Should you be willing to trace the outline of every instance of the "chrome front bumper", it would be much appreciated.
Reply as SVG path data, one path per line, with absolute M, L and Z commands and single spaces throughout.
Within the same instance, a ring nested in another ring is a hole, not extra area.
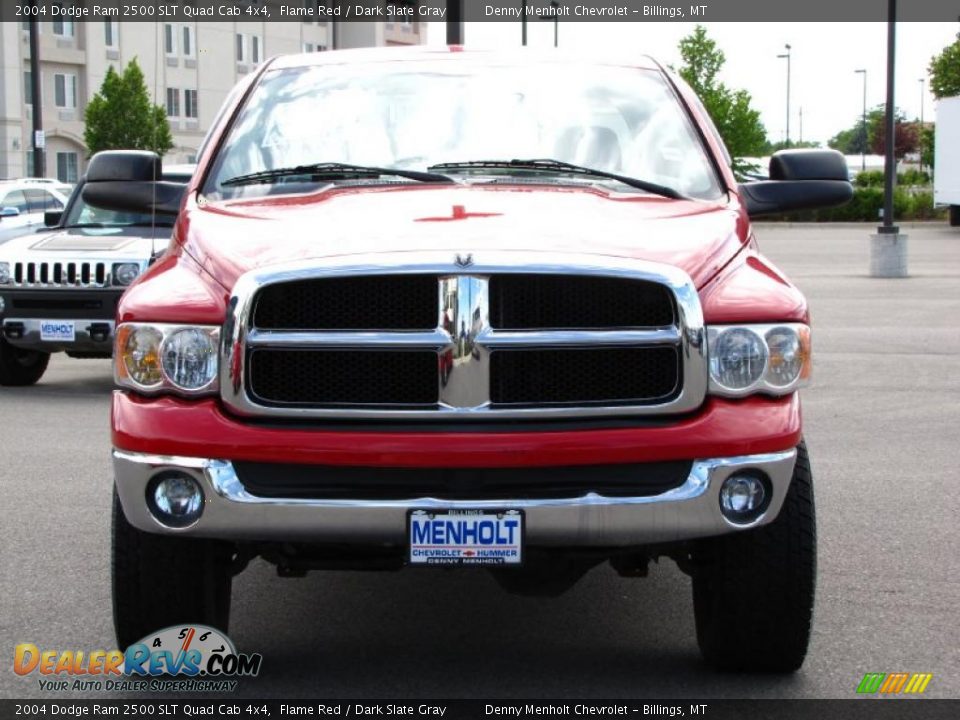
M 684 484 L 657 496 L 611 498 L 590 494 L 574 499 L 453 501 L 428 498 L 401 501 L 284 499 L 256 497 L 246 492 L 229 461 L 184 457 L 157 456 L 113 450 L 116 485 L 125 514 L 131 525 L 148 532 L 237 540 L 324 542 L 403 545 L 406 541 L 407 512 L 412 509 L 524 509 L 526 517 L 526 542 L 533 546 L 628 546 L 670 542 L 718 535 L 763 525 L 777 517 L 789 487 L 797 452 L 793 449 L 777 453 L 697 460 Z M 147 484 L 158 473 L 171 470 L 186 472 L 200 483 L 205 495 L 204 511 L 198 521 L 187 529 L 172 529 L 158 523 L 146 505 Z M 750 469 L 764 471 L 771 481 L 772 498 L 766 511 L 749 525 L 734 525 L 721 514 L 718 495 L 722 481 L 735 472 Z
M 75 335 L 73 341 L 55 340 L 43 340 L 41 332 L 41 323 L 46 320 L 5 317 L 2 322 L 3 337 L 11 344 L 24 349 L 39 350 L 47 352 L 64 351 L 107 353 L 112 352 L 115 329 L 114 320 L 70 319 L 64 321 L 74 323 Z M 102 339 L 94 339 L 91 330 L 95 325 L 108 330 Z M 11 327 L 17 327 L 19 337 L 10 336 Z M 51 311 L 49 321 L 58 321 L 55 311 Z

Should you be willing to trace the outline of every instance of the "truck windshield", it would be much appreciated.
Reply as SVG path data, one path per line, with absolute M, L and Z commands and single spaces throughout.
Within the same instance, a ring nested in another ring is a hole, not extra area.
M 305 192 L 334 179 L 286 176 L 263 184 L 231 184 L 224 181 L 251 174 L 320 163 L 340 163 L 419 171 L 444 163 L 456 163 L 456 169 L 442 171 L 465 181 L 535 175 L 537 181 L 574 180 L 557 168 L 468 167 L 469 161 L 542 158 L 618 174 L 675 190 L 677 195 L 716 200 L 722 194 L 715 173 L 686 112 L 659 71 L 611 65 L 558 62 L 511 63 L 466 59 L 442 60 L 319 65 L 268 71 L 248 98 L 223 145 L 203 192 L 211 199 L 257 196 L 272 192 Z M 643 191 L 612 179 L 579 175 L 574 181 L 603 183 L 623 192 Z M 346 178 L 354 182 L 398 182 L 390 179 Z
M 170 216 L 131 212 L 122 212 L 92 207 L 84 202 L 82 196 L 78 196 L 72 205 L 63 223 L 63 227 L 72 228 L 80 227 L 103 228 L 137 226 L 172 226 L 175 219 Z

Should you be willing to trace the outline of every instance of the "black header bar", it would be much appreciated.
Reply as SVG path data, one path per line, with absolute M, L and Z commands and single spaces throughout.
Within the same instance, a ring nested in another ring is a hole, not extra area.
M 244 0 L 36 0 L 3 0 L 0 4 L 0 21 L 21 21 L 36 17 L 40 20 L 167 22 L 243 21 L 284 22 L 416 22 L 457 20 L 449 14 L 446 0 Z M 803 21 L 844 22 L 887 21 L 887 1 L 879 0 L 707 0 L 653 2 L 635 0 L 526 0 L 463 0 L 463 22 L 519 22 L 524 11 L 528 20 L 553 19 L 563 22 L 797 22 Z M 898 21 L 958 21 L 960 6 L 954 0 L 899 0 Z

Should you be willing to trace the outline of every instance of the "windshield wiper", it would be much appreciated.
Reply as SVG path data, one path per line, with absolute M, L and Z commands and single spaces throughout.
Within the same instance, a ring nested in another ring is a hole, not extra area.
M 356 165 L 332 162 L 325 162 L 298 166 L 272 169 L 237 176 L 223 181 L 220 186 L 235 186 L 255 184 L 269 184 L 281 179 L 301 175 L 309 176 L 311 180 L 373 179 L 385 176 L 395 176 L 420 182 L 443 183 L 454 183 L 453 179 L 445 175 L 430 172 Z
M 611 179 L 641 190 L 673 199 L 688 199 L 673 188 L 644 180 L 552 159 L 513 159 L 511 160 L 486 160 L 442 163 L 430 166 L 428 170 L 449 171 L 453 170 L 512 169 L 538 171 L 578 175 Z

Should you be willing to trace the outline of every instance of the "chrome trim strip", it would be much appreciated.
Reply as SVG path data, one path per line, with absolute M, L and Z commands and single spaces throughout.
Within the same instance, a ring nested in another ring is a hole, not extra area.
M 645 330 L 615 330 L 605 331 L 583 330 L 533 331 L 500 331 L 490 330 L 480 336 L 480 341 L 489 348 L 512 348 L 533 346 L 545 348 L 567 346 L 577 346 L 598 347 L 616 345 L 632 345 L 679 344 L 681 338 L 680 331 L 674 327 Z
M 592 493 L 576 498 L 546 499 L 446 500 L 428 497 L 411 500 L 329 500 L 262 498 L 247 493 L 229 460 L 148 455 L 114 449 L 113 456 L 117 488 L 128 521 L 145 531 L 234 539 L 358 541 L 404 543 L 406 512 L 412 509 L 524 509 L 527 514 L 527 538 L 530 543 L 549 545 L 623 545 L 675 541 L 739 531 L 767 524 L 777 517 L 789 487 L 796 458 L 796 449 L 774 453 L 696 460 L 685 483 L 658 496 L 608 497 Z M 149 512 L 144 498 L 147 485 L 156 472 L 179 469 L 192 475 L 205 489 L 205 510 L 198 522 L 189 528 L 173 529 L 160 525 Z M 735 472 L 748 469 L 764 471 L 771 480 L 772 498 L 766 512 L 747 525 L 732 524 L 719 510 L 720 484 Z
M 447 333 L 435 331 L 411 332 L 307 332 L 260 330 L 251 330 L 247 333 L 246 342 L 247 347 L 308 348 L 342 348 L 359 348 L 382 349 L 392 347 L 411 347 L 427 349 L 432 348 L 438 349 L 451 345 L 451 338 Z
M 315 259 L 257 269 L 241 275 L 234 287 L 222 335 L 220 372 L 222 401 L 235 414 L 249 417 L 395 419 L 438 419 L 445 417 L 488 419 L 556 418 L 679 414 L 699 408 L 706 396 L 708 381 L 706 333 L 698 294 L 690 276 L 675 266 L 617 257 L 584 254 L 501 251 L 473 253 L 474 263 L 465 268 L 456 264 L 456 253 L 434 251 L 426 252 L 400 252 Z M 391 347 L 437 349 L 441 369 L 438 405 L 427 408 L 392 409 L 385 406 L 323 407 L 264 406 L 253 401 L 246 391 L 246 346 L 264 347 L 272 343 L 282 347 Z M 621 404 L 578 406 L 557 405 L 528 407 L 494 406 L 489 403 L 489 352 L 496 347 L 597 347 L 605 345 L 673 344 L 679 347 L 682 366 L 682 392 L 667 402 L 641 405 Z M 514 332 L 492 330 L 488 318 L 487 279 L 492 274 L 512 273 L 565 274 L 620 277 L 666 284 L 676 300 L 677 327 L 632 330 L 586 331 L 553 330 Z M 363 333 L 262 331 L 248 327 L 257 290 L 271 284 L 314 278 L 403 274 L 430 274 L 439 277 L 438 328 L 420 333 L 382 332 Z M 461 294 L 461 284 L 469 290 Z

